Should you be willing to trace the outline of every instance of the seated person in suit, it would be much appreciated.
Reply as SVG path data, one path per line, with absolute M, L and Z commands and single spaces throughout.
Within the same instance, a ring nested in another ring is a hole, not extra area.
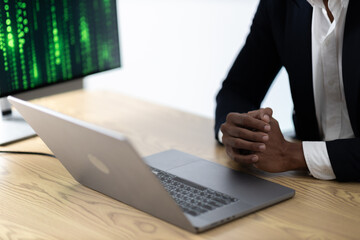
M 251 29 L 245 44 L 235 61 L 217 96 L 215 132 L 217 139 L 224 144 L 227 154 L 234 160 L 242 164 L 251 165 L 268 172 L 279 172 L 293 170 L 308 170 L 315 178 L 327 180 L 360 181 L 360 8 L 360 1 L 354 0 L 261 0 L 254 18 Z M 293 118 L 297 138 L 300 142 L 289 142 L 284 139 L 277 121 L 273 118 L 271 108 L 259 109 L 262 101 L 271 84 L 282 66 L 288 72 L 294 109 Z

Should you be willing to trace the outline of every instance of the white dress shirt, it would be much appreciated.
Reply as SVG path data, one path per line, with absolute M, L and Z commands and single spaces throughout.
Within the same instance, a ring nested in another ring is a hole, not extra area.
M 303 149 L 306 162 L 310 173 L 316 178 L 326 180 L 330 180 L 336 178 L 331 165 L 327 150 L 325 141 L 329 141 L 337 139 L 353 138 L 354 134 L 350 122 L 344 94 L 342 67 L 342 55 L 343 39 L 347 9 L 349 0 L 329 0 L 329 8 L 334 18 L 332 23 L 327 14 L 323 0 L 307 0 L 313 6 L 312 29 L 312 58 L 314 95 L 316 114 L 321 136 L 324 142 L 303 142 Z

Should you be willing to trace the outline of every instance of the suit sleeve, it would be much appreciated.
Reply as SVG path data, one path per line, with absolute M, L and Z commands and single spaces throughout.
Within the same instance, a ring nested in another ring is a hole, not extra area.
M 360 142 L 360 138 L 353 138 L 351 139 L 343 139 L 326 142 L 327 149 L 330 159 L 331 164 L 337 180 L 342 181 L 360 181 L 360 148 L 359 150 Z
M 247 112 L 251 110 L 258 109 L 268 90 L 271 84 L 281 67 L 280 58 L 275 44 L 270 17 L 268 11 L 268 6 L 273 1 L 261 0 L 257 10 L 248 36 L 245 44 L 237 57 L 226 78 L 223 82 L 222 86 L 216 98 L 215 133 L 216 138 L 218 138 L 218 134 L 221 124 L 225 122 L 227 114 L 231 112 Z

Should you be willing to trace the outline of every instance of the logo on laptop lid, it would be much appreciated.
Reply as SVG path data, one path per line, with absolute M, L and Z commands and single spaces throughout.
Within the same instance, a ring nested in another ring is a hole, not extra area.
M 95 156 L 89 153 L 88 155 L 88 159 L 97 169 L 106 174 L 109 174 L 110 172 L 109 168 L 100 160 Z

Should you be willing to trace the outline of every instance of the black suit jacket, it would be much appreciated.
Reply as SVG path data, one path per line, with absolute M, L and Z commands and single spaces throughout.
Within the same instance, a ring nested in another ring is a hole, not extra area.
M 301 140 L 313 141 L 320 140 L 318 124 L 316 118 L 313 92 L 312 71 L 311 31 L 312 11 L 312 6 L 305 0 L 261 0 L 254 18 L 250 33 L 244 46 L 234 63 L 217 96 L 215 132 L 216 137 L 221 124 L 225 122 L 226 116 L 229 112 L 245 112 L 259 108 L 262 101 L 271 84 L 281 67 L 285 67 L 289 76 L 291 92 L 294 105 L 294 124 L 297 137 Z M 360 181 L 360 175 L 360 34 L 360 0 L 350 0 L 345 25 L 343 52 L 343 76 L 345 96 L 351 123 L 356 138 L 326 142 L 327 149 L 334 172 L 338 180 L 345 181 Z

